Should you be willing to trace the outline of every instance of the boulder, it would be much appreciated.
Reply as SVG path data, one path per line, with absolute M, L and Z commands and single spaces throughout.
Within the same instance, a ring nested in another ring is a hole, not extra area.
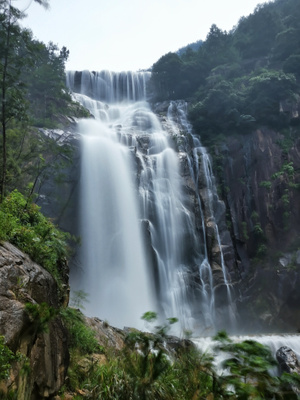
M 276 353 L 276 357 L 279 364 L 281 373 L 284 372 L 292 373 L 296 373 L 300 375 L 300 363 L 294 351 L 290 348 L 286 346 L 282 346 Z
M 290 373 L 295 373 L 299 375 L 300 375 L 300 363 L 294 351 L 290 348 L 286 346 L 282 346 L 276 353 L 276 357 L 279 364 L 280 372 L 281 373 L 285 372 Z M 300 390 L 299 386 L 298 386 L 291 384 L 291 388 L 296 395 L 299 396 L 300 394 Z

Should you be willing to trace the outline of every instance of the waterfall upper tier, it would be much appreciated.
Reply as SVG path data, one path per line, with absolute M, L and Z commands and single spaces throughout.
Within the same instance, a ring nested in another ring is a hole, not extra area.
M 151 74 L 150 72 L 113 72 L 105 70 L 99 72 L 81 71 L 68 71 L 67 78 L 67 85 L 72 92 L 83 94 L 93 99 L 103 101 L 109 103 L 116 103 L 124 101 L 138 101 L 146 99 L 146 86 Z

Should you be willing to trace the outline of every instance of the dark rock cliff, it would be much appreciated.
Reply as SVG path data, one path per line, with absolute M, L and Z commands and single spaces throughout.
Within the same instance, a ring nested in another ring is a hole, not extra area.
M 42 183 L 38 194 L 37 203 L 42 208 L 42 212 L 47 216 L 53 219 L 55 223 L 59 225 L 60 229 L 77 234 L 78 187 L 78 183 L 80 178 L 80 170 L 79 161 L 80 157 L 79 142 L 80 137 L 76 130 L 77 124 L 76 119 L 69 117 L 65 117 L 63 121 L 65 129 L 44 129 L 40 128 L 41 133 L 55 141 L 58 146 L 68 148 L 70 153 L 66 156 L 62 155 L 65 159 L 65 165 L 63 169 L 58 171 L 54 174 L 48 174 L 47 178 Z
M 5 390 L 12 389 L 17 390 L 17 398 L 21 400 L 38 400 L 51 397 L 59 390 L 63 383 L 66 375 L 69 358 L 67 342 L 67 332 L 60 318 L 56 317 L 51 320 L 45 329 L 41 329 L 40 321 L 29 313 L 26 308 L 26 304 L 38 306 L 44 304 L 57 310 L 68 302 L 68 282 L 65 282 L 64 290 L 58 288 L 57 284 L 50 274 L 11 244 L 3 242 L 0 246 L 0 335 L 4 335 L 6 344 L 15 352 L 20 352 L 26 359 L 29 364 L 29 371 L 22 370 L 22 362 L 16 364 L 5 387 L 0 388 Z
M 218 179 L 219 188 L 227 207 L 227 221 L 235 247 L 238 266 L 239 280 L 238 285 L 240 310 L 246 329 L 255 325 L 257 329 L 267 329 L 294 330 L 300 328 L 300 297 L 297 288 L 300 282 L 299 272 L 300 264 L 300 238 L 299 234 L 300 212 L 300 138 L 291 132 L 284 136 L 268 129 L 260 129 L 251 133 L 226 137 L 220 145 L 215 145 L 211 152 L 214 162 L 214 169 Z

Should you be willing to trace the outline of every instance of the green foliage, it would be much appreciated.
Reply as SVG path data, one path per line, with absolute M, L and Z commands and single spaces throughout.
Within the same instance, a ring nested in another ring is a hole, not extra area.
M 142 317 L 140 318 L 148 322 L 152 322 L 156 320 L 157 318 L 157 313 L 151 311 L 147 311 L 149 312 L 144 313 Z
M 27 125 L 23 125 L 14 121 L 7 130 L 7 159 L 6 182 L 6 189 L 10 191 L 16 188 L 24 194 L 27 190 L 31 195 L 35 192 L 39 192 L 42 186 L 49 176 L 58 176 L 65 167 L 71 161 L 71 147 L 58 145 L 56 141 L 46 136 L 36 129 L 29 129 Z
M 29 32 L 20 28 L 18 21 L 22 16 L 21 12 L 12 6 L 11 2 L 5 0 L 0 2 L 0 93 L 1 107 L 0 111 L 1 137 L 2 137 L 1 144 L 2 155 L 0 167 L 0 190 L 1 200 L 3 199 L 6 188 L 7 160 L 7 131 L 10 121 L 14 119 L 21 121 L 27 119 L 27 105 L 25 99 L 24 92 L 20 78 L 22 67 L 25 71 L 28 66 L 26 62 L 26 57 L 23 57 L 26 52 L 29 36 Z
M 0 400 L 18 400 L 18 394 L 16 390 L 11 389 L 6 392 L 7 391 L 2 391 L 0 388 Z
M 260 399 L 291 400 L 297 398 L 291 387 L 298 388 L 300 383 L 299 376 L 291 374 L 283 374 L 280 378 L 272 373 L 277 365 L 268 348 L 253 340 L 247 340 L 237 343 L 232 341 L 223 330 L 215 336 L 216 343 L 215 352 L 223 352 L 226 356 L 222 366 L 224 372 L 219 376 L 215 369 L 213 355 L 200 352 L 191 342 L 186 342 L 174 353 L 167 353 L 165 342 L 168 338 L 165 334 L 166 330 L 159 327 L 155 329 L 160 333 L 145 333 L 138 331 L 134 331 L 128 334 L 125 341 L 125 346 L 122 351 L 111 353 L 107 352 L 106 361 L 100 365 L 93 356 L 82 359 L 75 358 L 71 363 L 71 367 L 68 374 L 68 390 L 80 392 L 83 396 L 78 398 L 106 399 L 111 400 L 115 399 L 150 400 L 222 399 L 241 400 Z M 155 322 L 155 313 L 147 312 L 142 318 L 149 322 Z
M 5 343 L 4 337 L 0 335 L 0 381 L 8 378 L 10 369 L 11 369 L 11 365 L 13 361 L 17 360 L 17 356 L 11 351 Z
M 246 221 L 242 221 L 241 226 L 242 226 L 242 230 L 243 240 L 247 241 L 249 239 L 248 232 L 248 228 L 247 223 Z
M 269 181 L 261 181 L 259 184 L 260 187 L 263 187 L 269 190 L 271 189 L 272 185 L 273 184 Z
M 267 249 L 268 250 L 266 245 L 264 244 L 260 244 L 257 249 L 257 253 L 256 254 L 259 259 L 264 258 L 267 253 Z
M 199 399 L 211 393 L 214 380 L 214 375 L 211 356 L 203 355 L 191 345 L 182 348 L 173 359 L 171 355 L 167 353 L 164 343 L 167 338 L 165 334 L 166 328 L 162 326 L 155 328 L 158 333 L 153 334 L 134 331 L 127 335 L 124 349 L 116 354 L 108 354 L 109 359 L 102 366 L 90 360 L 82 369 L 83 362 L 79 360 L 72 365 L 69 375 L 69 390 L 81 389 L 87 398 L 92 398 L 146 400 L 173 400 Z M 156 314 L 148 311 L 142 318 L 148 322 L 155 322 Z M 171 318 L 165 325 L 169 327 L 176 319 Z
M 258 126 L 266 125 L 278 129 L 289 127 L 296 127 L 299 123 L 299 117 L 293 118 L 291 113 L 280 111 L 280 103 L 295 105 L 300 92 L 299 69 L 300 42 L 299 7 L 297 0 L 288 0 L 283 4 L 282 0 L 259 5 L 247 18 L 243 17 L 230 33 L 223 31 L 213 24 L 205 40 L 195 51 L 189 49 L 178 54 L 170 53 L 162 57 L 153 65 L 151 82 L 159 99 L 185 98 L 190 100 L 190 120 L 205 145 L 215 141 L 218 134 L 235 132 L 246 133 Z
M 252 212 L 250 217 L 252 221 L 257 222 L 259 221 L 259 214 L 255 211 Z
M 64 46 L 61 50 L 51 42 L 47 46 L 41 42 L 33 41 L 31 44 L 35 56 L 32 62 L 31 73 L 23 77 L 28 89 L 28 98 L 30 106 L 30 110 L 34 125 L 44 127 L 55 128 L 56 124 L 53 116 L 60 114 L 67 113 L 71 98 L 65 86 L 65 63 L 69 57 L 69 52 Z
M 297 397 L 291 389 L 287 390 L 286 383 L 286 377 L 279 378 L 272 373 L 277 364 L 268 348 L 253 340 L 246 340 L 241 342 L 235 343 L 227 336 L 225 332 L 220 332 L 214 339 L 218 341 L 216 348 L 217 351 L 221 351 L 228 355 L 223 364 L 223 368 L 228 372 L 220 377 L 220 385 L 229 398 L 242 400 L 253 399 L 296 399 Z M 289 378 L 293 381 L 293 376 Z
M 36 332 L 39 333 L 48 332 L 49 328 L 49 324 L 51 320 L 57 316 L 58 312 L 57 310 L 47 304 L 47 303 L 44 302 L 40 304 L 26 303 L 25 308 L 35 326 L 36 326 Z
M 0 206 L 0 240 L 7 240 L 18 247 L 25 252 L 35 261 L 44 267 L 59 281 L 60 277 L 59 268 L 63 265 L 68 254 L 68 249 L 66 241 L 69 237 L 69 235 L 57 229 L 50 220 L 41 214 L 38 206 L 32 203 L 15 189 L 10 195 L 6 197 Z
M 160 98 L 165 98 L 174 99 L 178 98 L 180 91 L 180 78 L 182 70 L 182 62 L 179 56 L 175 53 L 171 53 L 171 52 L 161 57 L 153 66 L 152 71 L 152 76 L 151 81 L 157 92 Z
M 36 165 L 31 162 L 33 158 L 38 159 L 39 152 L 30 151 L 35 147 L 41 147 L 36 138 L 29 131 L 29 125 L 34 124 L 38 126 L 57 127 L 59 118 L 62 113 L 66 114 L 70 111 L 71 98 L 65 85 L 65 63 L 69 54 L 68 50 L 64 47 L 60 49 L 51 42 L 46 46 L 44 43 L 34 40 L 30 31 L 21 27 L 20 22 L 24 15 L 18 8 L 14 7 L 15 3 L 8 0 L 2 0 L 0 4 L 0 96 L 1 103 L 0 114 L 0 132 L 1 136 L 0 149 L 1 153 L 0 168 L 0 200 L 2 201 L 8 191 L 17 188 L 22 189 L 23 181 L 27 183 L 36 179 Z M 45 7 L 49 3 L 45 0 L 34 0 Z M 35 173 L 29 178 L 27 174 L 31 168 Z
M 264 233 L 259 222 L 258 222 L 254 225 L 253 229 L 254 233 L 257 237 L 261 237 L 265 234 Z
M 95 332 L 84 323 L 83 317 L 79 310 L 68 307 L 61 310 L 60 314 L 69 332 L 70 348 L 78 351 L 82 354 L 89 354 L 102 351 L 95 337 Z
M 152 336 L 139 332 L 133 332 L 128 335 L 126 339 L 126 344 L 124 354 L 126 360 L 127 368 L 126 370 L 133 385 L 134 398 L 143 400 L 153 398 L 158 395 L 158 398 L 163 398 L 156 391 L 158 387 L 157 383 L 163 378 L 170 366 L 170 363 L 166 356 L 160 336 Z
M 81 290 L 76 291 L 72 292 L 71 296 L 71 300 L 70 302 L 73 307 L 76 308 L 84 309 L 84 303 L 88 302 L 88 294 Z
M 290 73 L 298 75 L 300 74 L 300 54 L 292 54 L 287 58 L 283 64 L 283 71 L 286 73 Z

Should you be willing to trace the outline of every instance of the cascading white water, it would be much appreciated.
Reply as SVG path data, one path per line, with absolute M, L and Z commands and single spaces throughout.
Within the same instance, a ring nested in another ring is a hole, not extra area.
M 194 159 L 188 158 L 191 176 L 197 189 L 201 175 L 197 165 L 202 165 L 208 201 L 204 215 L 198 189 L 196 193 L 201 214 L 202 230 L 199 235 L 195 225 L 195 216 L 187 206 L 183 180 L 180 174 L 178 153 L 174 149 L 174 143 L 146 101 L 146 83 L 150 73 L 83 72 L 68 72 L 67 83 L 77 101 L 83 104 L 94 116 L 96 120 L 84 120 L 79 123 L 79 131 L 82 135 L 81 214 L 82 259 L 83 268 L 79 288 L 88 293 L 90 302 L 86 307 L 89 314 L 98 316 L 117 326 L 129 325 L 139 327 L 140 315 L 149 310 L 158 311 L 163 318 L 176 317 L 180 320 L 178 333 L 185 329 L 199 334 L 215 331 L 219 317 L 220 324 L 228 320 L 228 309 L 221 319 L 215 312 L 215 290 L 213 276 L 207 252 L 205 217 L 211 221 L 215 230 L 220 250 L 224 284 L 227 289 L 227 304 L 231 305 L 230 288 L 222 253 L 222 248 L 217 225 L 214 218 L 213 201 L 215 194 L 213 176 L 205 149 L 194 139 Z M 183 103 L 176 103 L 177 112 L 180 117 L 179 125 L 189 129 Z M 171 102 L 169 121 L 175 134 L 178 128 L 172 116 L 172 108 L 176 104 Z
M 148 228 L 153 252 L 155 253 L 157 281 L 157 293 L 159 300 L 160 310 L 164 317 L 176 317 L 180 320 L 181 328 L 191 329 L 192 317 L 186 291 L 187 287 L 185 277 L 187 267 L 184 263 L 184 237 L 186 226 L 190 224 L 188 213 L 184 206 L 181 187 L 182 183 L 179 171 L 178 155 L 170 146 L 166 132 L 162 128 L 156 117 L 149 110 L 148 112 L 156 122 L 152 124 L 151 133 L 149 139 L 149 147 L 146 154 L 138 153 L 142 167 L 139 187 L 142 203 L 143 218 L 149 222 Z
M 89 121 L 85 120 L 80 123 L 79 129 L 83 136 L 82 141 L 82 169 L 81 180 L 83 195 L 81 199 L 81 219 L 83 259 L 84 261 L 83 288 L 89 295 L 90 302 L 88 306 L 89 314 L 99 316 L 118 326 L 131 325 L 136 326 L 140 317 L 145 311 L 153 308 L 142 243 L 137 211 L 138 207 L 136 200 L 135 191 L 130 173 L 132 161 L 128 149 L 118 143 L 117 134 L 99 121 Z
M 203 302 L 207 304 L 207 308 L 210 312 L 208 316 L 211 320 L 213 326 L 217 326 L 216 316 L 214 307 L 215 303 L 214 292 L 214 285 L 212 273 L 208 258 L 206 240 L 206 227 L 204 221 L 207 220 L 211 228 L 213 229 L 220 255 L 220 263 L 222 270 L 223 280 L 226 287 L 227 297 L 226 308 L 225 313 L 230 322 L 230 327 L 234 329 L 235 321 L 235 313 L 232 298 L 232 291 L 229 277 L 225 265 L 219 229 L 215 216 L 214 204 L 219 204 L 220 202 L 218 198 L 210 159 L 205 147 L 202 146 L 199 138 L 193 135 L 191 125 L 187 119 L 187 103 L 184 101 L 171 101 L 168 111 L 168 118 L 172 125 L 174 131 L 176 131 L 179 136 L 178 127 L 184 130 L 185 134 L 185 139 L 183 142 L 183 147 L 187 155 L 190 174 L 194 182 L 199 208 L 201 213 L 202 227 L 202 235 L 204 242 L 204 259 L 199 258 L 200 262 L 198 262 L 200 275 L 202 284 L 201 287 Z M 187 137 L 191 137 L 192 147 L 191 151 L 192 155 L 190 157 L 185 145 Z M 205 203 L 205 218 L 203 208 L 200 197 L 199 187 L 202 187 L 202 197 Z M 199 169 L 201 165 L 201 175 Z
M 82 272 L 77 280 L 76 288 L 84 290 L 88 294 L 89 302 L 86 306 L 87 313 L 92 316 L 98 316 L 116 326 L 122 327 L 126 325 L 131 326 L 141 327 L 140 318 L 144 312 L 155 308 L 152 299 L 150 280 L 147 268 L 139 220 L 137 192 L 132 174 L 134 159 L 133 154 L 130 148 L 122 144 L 122 140 L 129 134 L 126 124 L 129 108 L 134 115 L 135 110 L 129 105 L 120 104 L 109 106 L 97 99 L 125 94 L 125 98 L 130 97 L 136 92 L 141 98 L 141 92 L 144 87 L 143 75 L 138 87 L 130 86 L 130 91 L 123 92 L 117 85 L 115 92 L 111 93 L 112 89 L 102 92 L 101 84 L 98 95 L 94 93 L 96 99 L 92 99 L 84 94 L 73 95 L 92 112 L 96 119 L 87 119 L 79 122 L 78 129 L 81 135 L 82 151 L 80 217 Z M 74 82 L 74 74 L 69 72 L 68 76 L 70 87 Z M 89 73 L 84 73 L 84 82 L 88 81 Z M 83 92 L 87 92 L 87 84 L 82 83 Z M 122 133 L 116 128 L 120 123 L 123 127 Z M 124 81 L 119 77 L 118 82 L 123 85 Z

